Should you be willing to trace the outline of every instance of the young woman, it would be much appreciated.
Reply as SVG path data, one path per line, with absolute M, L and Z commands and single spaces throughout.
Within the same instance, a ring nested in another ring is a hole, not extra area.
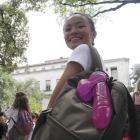
M 140 125 L 140 78 L 139 78 L 136 85 L 136 89 L 135 89 L 134 93 L 131 94 L 132 98 L 134 102 L 137 113 L 139 121 L 139 127 Z
M 96 38 L 97 32 L 96 34 L 94 23 L 92 19 L 88 15 L 81 13 L 74 13 L 67 19 L 66 20 L 63 28 L 64 34 L 64 38 L 66 43 L 69 48 L 73 50 L 73 51 L 68 61 L 66 68 L 54 90 L 49 103 L 48 108 L 51 108 L 55 100 L 66 81 L 71 77 L 80 72 L 86 70 L 90 70 L 91 68 L 92 62 L 90 49 L 88 45 L 86 44 L 93 45 L 94 43 L 94 39 Z M 101 57 L 102 64 L 102 66 L 105 71 L 105 67 Z
M 9 117 L 13 118 L 11 119 L 9 124 L 8 125 L 8 140 L 25 140 L 26 135 L 23 135 L 19 134 L 15 127 L 13 127 L 14 124 L 13 119 L 16 123 L 17 122 L 18 116 L 19 111 L 20 109 L 25 110 L 28 112 L 30 112 L 30 109 L 28 97 L 26 93 L 22 92 L 17 92 L 15 96 L 15 99 L 13 104 L 12 107 L 7 110 L 4 114 L 5 117 Z

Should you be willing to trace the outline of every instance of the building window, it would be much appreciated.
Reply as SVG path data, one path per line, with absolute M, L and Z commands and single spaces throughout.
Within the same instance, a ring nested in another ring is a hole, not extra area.
M 51 89 L 51 81 L 50 80 L 46 80 L 46 91 L 50 91 Z
M 112 69 L 111 67 L 111 75 L 113 78 L 118 80 L 118 74 L 117 67 L 113 67 Z
M 61 65 L 61 68 L 65 68 L 67 66 L 65 65 Z
M 33 71 L 36 71 L 36 69 L 33 69 Z
M 45 70 L 45 68 L 42 68 L 42 70 Z
M 51 69 L 54 69 L 55 67 L 56 66 L 51 66 Z

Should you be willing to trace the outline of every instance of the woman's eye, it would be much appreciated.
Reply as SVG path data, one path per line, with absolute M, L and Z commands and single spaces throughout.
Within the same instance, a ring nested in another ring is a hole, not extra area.
M 79 26 L 78 27 L 78 28 L 82 28 L 85 27 L 81 25 Z
M 72 29 L 68 28 L 64 30 L 67 32 L 71 30 Z

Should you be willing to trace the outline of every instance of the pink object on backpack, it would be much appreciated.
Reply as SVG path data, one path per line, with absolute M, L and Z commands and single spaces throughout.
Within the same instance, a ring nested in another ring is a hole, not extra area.
M 78 84 L 77 88 L 78 94 L 81 99 L 85 101 L 87 101 L 91 100 L 92 96 L 93 96 L 91 92 L 92 92 L 92 89 L 95 84 L 102 80 L 106 80 L 106 75 L 102 72 L 94 72 L 94 73 L 90 75 L 89 79 L 83 79 L 78 82 Z
M 127 136 L 122 139 L 123 140 L 131 140 L 130 136 Z
M 110 98 L 110 94 L 109 91 L 108 86 L 105 81 L 107 77 L 105 73 L 96 71 L 98 72 L 96 72 L 92 73 L 89 78 L 90 79 L 83 79 L 79 81 L 77 88 L 78 94 L 81 99 L 85 101 L 87 101 L 91 100 L 92 96 L 94 97 L 94 100 L 92 112 L 92 118 L 93 122 L 96 127 L 101 129 L 106 127 L 109 123 L 111 119 L 112 113 Z

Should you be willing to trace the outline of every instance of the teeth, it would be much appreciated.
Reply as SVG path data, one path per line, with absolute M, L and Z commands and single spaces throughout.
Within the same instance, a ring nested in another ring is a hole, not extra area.
M 77 40 L 81 38 L 72 38 L 71 41 L 73 40 Z

